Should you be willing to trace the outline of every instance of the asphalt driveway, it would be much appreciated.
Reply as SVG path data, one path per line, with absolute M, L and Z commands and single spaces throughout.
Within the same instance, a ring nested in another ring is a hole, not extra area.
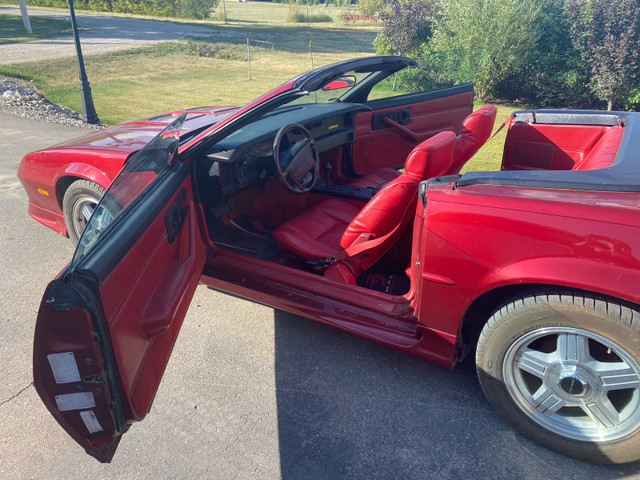
M 213 34 L 242 38 L 246 35 L 239 31 L 229 32 L 228 30 L 223 32 L 213 26 L 201 26 L 177 22 L 85 13 L 76 13 L 76 20 L 81 31 L 80 36 L 83 54 L 95 54 L 144 46 L 163 41 L 168 41 L 186 37 L 207 37 Z M 72 34 L 25 43 L 0 45 L 0 64 L 39 60 L 62 57 L 76 56 Z M 42 16 L 64 20 L 69 17 L 69 13 L 61 10 L 56 11 L 29 9 L 30 16 Z M 0 14 L 20 15 L 20 9 L 0 5 Z
M 38 305 L 46 284 L 73 255 L 70 242 L 39 224 L 26 215 L 26 196 L 14 174 L 20 158 L 28 151 L 84 133 L 81 129 L 37 122 L 0 113 L 3 134 L 0 144 L 0 339 L 0 479 L 172 479 L 195 478 L 235 479 L 580 479 L 640 478 L 640 464 L 613 467 L 590 465 L 557 455 L 522 438 L 507 427 L 483 397 L 471 362 L 449 372 L 308 320 L 199 287 L 149 416 L 125 434 L 112 464 L 103 465 L 86 455 L 62 430 L 44 408 L 32 386 L 31 359 L 32 332 Z

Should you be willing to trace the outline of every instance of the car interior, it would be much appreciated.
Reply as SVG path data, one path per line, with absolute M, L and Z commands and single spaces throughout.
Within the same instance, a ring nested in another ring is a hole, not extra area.
M 472 112 L 473 90 L 471 83 L 416 93 L 389 92 L 389 79 L 398 68 L 375 65 L 323 77 L 308 93 L 273 108 L 208 146 L 196 165 L 195 175 L 199 200 L 204 208 L 211 249 L 226 250 L 314 273 L 337 281 L 394 294 L 404 294 L 410 290 L 412 236 L 420 181 L 456 174 L 489 138 L 495 124 L 496 108 L 488 104 Z M 611 116 L 600 118 L 587 115 L 578 124 L 561 112 L 519 111 L 504 124 L 509 124 L 500 174 L 516 174 L 520 171 L 576 170 L 581 171 L 608 167 L 614 162 L 624 127 Z
M 361 102 L 305 103 L 282 106 L 231 134 L 208 149 L 203 160 L 197 163 L 196 179 L 206 217 L 209 236 L 213 247 L 274 262 L 343 282 L 397 295 L 408 293 L 410 285 L 411 246 L 419 183 L 427 178 L 457 173 L 490 136 L 496 116 L 496 107 L 488 105 L 472 112 L 473 87 L 466 86 Z

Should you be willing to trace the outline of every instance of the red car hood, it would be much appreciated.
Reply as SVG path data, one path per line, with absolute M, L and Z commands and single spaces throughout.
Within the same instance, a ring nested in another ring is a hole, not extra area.
M 188 114 L 180 134 L 183 136 L 194 130 L 215 124 L 237 111 L 239 107 L 233 106 L 215 106 L 213 107 L 203 107 L 166 113 L 121 123 L 48 148 L 46 150 L 73 149 L 89 150 L 94 149 L 124 152 L 128 153 L 139 150 L 144 146 L 172 121 L 175 117 L 187 111 Z

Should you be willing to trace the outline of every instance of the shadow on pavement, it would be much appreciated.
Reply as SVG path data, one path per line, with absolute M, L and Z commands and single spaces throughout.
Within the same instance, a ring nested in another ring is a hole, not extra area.
M 317 323 L 275 310 L 275 370 L 281 475 L 284 480 L 317 478 L 410 479 L 451 479 L 476 478 L 509 479 L 590 478 L 609 479 L 640 473 L 640 463 L 614 467 L 588 464 L 556 454 L 528 441 L 513 431 L 499 416 L 484 397 L 476 378 L 473 361 L 466 361 L 451 372 Z

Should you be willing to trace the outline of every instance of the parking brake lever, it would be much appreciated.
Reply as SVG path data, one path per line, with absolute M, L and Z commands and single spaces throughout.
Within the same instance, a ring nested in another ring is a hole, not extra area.
M 323 165 L 323 168 L 325 176 L 326 186 L 328 187 L 330 184 L 330 174 L 332 167 L 332 166 L 329 162 L 325 162 Z

